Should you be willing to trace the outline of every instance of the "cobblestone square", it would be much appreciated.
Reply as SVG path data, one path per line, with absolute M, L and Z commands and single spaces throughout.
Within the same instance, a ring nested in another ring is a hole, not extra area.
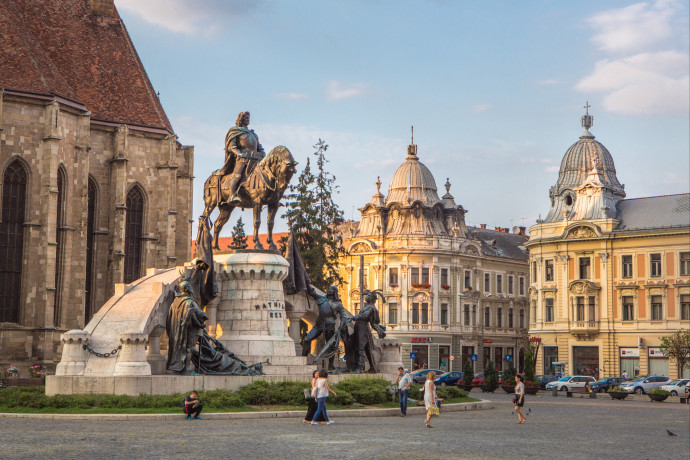
M 0 459 L 58 458 L 62 459 L 127 458 L 322 458 L 326 456 L 344 459 L 381 458 L 452 458 L 457 459 L 560 458 L 686 459 L 690 454 L 690 406 L 669 402 L 658 404 L 643 400 L 615 401 L 605 398 L 594 400 L 546 396 L 529 398 L 525 406 L 528 415 L 526 424 L 518 426 L 512 413 L 511 394 L 484 395 L 495 403 L 492 410 L 446 413 L 433 421 L 434 429 L 424 428 L 422 416 L 394 417 L 331 417 L 336 423 L 330 426 L 309 426 L 296 419 L 205 420 L 187 423 L 181 414 L 179 422 L 159 422 L 56 420 L 41 420 L 0 418 Z M 667 429 L 678 435 L 673 437 L 666 433 Z

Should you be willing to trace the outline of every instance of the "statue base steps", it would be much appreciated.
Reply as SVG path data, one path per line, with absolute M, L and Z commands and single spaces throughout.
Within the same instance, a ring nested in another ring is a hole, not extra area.
M 299 381 L 310 382 L 312 373 L 293 374 L 249 376 L 201 375 L 196 376 L 180 375 L 161 375 L 116 377 L 110 376 L 62 376 L 50 375 L 46 377 L 46 395 L 69 394 L 111 394 L 135 396 L 142 394 L 167 395 L 188 393 L 194 390 L 203 390 L 207 391 L 221 389 L 236 390 L 258 380 L 263 380 L 271 382 L 290 381 Z M 338 375 L 329 375 L 329 381 L 332 386 L 340 381 L 356 376 L 355 374 L 346 373 Z M 377 377 L 386 379 L 392 382 L 396 379 L 394 374 L 365 374 L 364 377 Z

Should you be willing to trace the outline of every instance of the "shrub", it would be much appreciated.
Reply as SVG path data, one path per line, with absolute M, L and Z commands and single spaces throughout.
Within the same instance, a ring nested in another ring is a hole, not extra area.
M 653 394 L 669 396 L 671 395 L 671 392 L 665 390 L 659 389 L 652 389 L 647 392 L 647 394 Z
M 237 390 L 236 395 L 247 404 L 254 405 L 289 404 L 290 405 L 305 405 L 303 390 L 310 387 L 310 382 L 295 381 L 274 382 L 270 383 L 264 380 L 258 380 Z
M 495 365 L 493 361 L 489 360 L 485 369 L 484 368 L 485 384 L 488 385 L 494 386 L 498 385 L 499 375 L 495 368 Z
M 464 390 L 457 387 L 448 386 L 444 387 L 437 387 L 437 395 L 439 398 L 448 399 L 459 398 L 468 396 L 468 393 Z
M 369 405 L 382 403 L 390 400 L 386 387 L 390 386 L 390 382 L 384 379 L 380 378 L 352 377 L 344 380 L 335 385 L 333 388 L 336 392 L 345 391 L 351 395 L 357 403 Z
M 533 351 L 532 347 L 528 347 L 525 353 L 524 375 L 527 382 L 534 382 L 536 378 L 535 374 L 534 351 Z
M 463 377 L 463 381 L 465 385 L 472 385 L 473 376 L 474 374 L 472 362 L 471 360 L 467 360 L 463 368 L 464 375 Z
M 607 391 L 612 392 L 620 392 L 627 393 L 627 391 L 619 386 L 614 386 Z
M 504 375 L 502 380 L 502 384 L 507 386 L 514 385 L 515 382 L 516 370 L 512 363 L 513 362 L 509 360 L 507 369 L 504 371 Z
M 410 387 L 408 394 L 408 397 L 417 400 L 421 399 L 420 391 L 422 390 L 423 386 L 423 385 L 415 383 L 413 383 Z
M 355 398 L 351 394 L 345 390 L 336 390 L 337 396 L 329 396 L 329 402 L 333 404 L 345 406 L 353 404 L 355 402 Z

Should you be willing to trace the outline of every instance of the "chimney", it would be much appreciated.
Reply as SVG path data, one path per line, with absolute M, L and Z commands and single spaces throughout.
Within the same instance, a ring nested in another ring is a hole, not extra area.
M 92 13 L 111 17 L 115 16 L 114 0 L 89 0 L 90 5 Z
M 480 228 L 482 229 L 486 229 L 486 224 L 480 224 Z
M 502 231 L 501 227 L 495 227 L 495 231 L 498 232 L 502 232 Z
M 523 236 L 527 236 L 526 233 L 526 227 L 522 226 L 518 228 L 520 229 L 519 235 Z

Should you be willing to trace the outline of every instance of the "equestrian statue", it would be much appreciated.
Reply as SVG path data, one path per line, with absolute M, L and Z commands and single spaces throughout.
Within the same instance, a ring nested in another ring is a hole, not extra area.
M 249 112 L 241 112 L 238 116 L 235 126 L 228 131 L 225 141 L 225 162 L 222 168 L 214 172 L 204 183 L 204 198 L 205 208 L 199 223 L 207 221 L 215 208 L 219 209 L 219 215 L 214 222 L 212 247 L 220 251 L 218 243 L 219 234 L 235 208 L 253 208 L 254 226 L 253 240 L 255 249 L 264 249 L 259 240 L 259 227 L 261 223 L 261 211 L 263 206 L 267 206 L 267 242 L 270 250 L 278 250 L 272 236 L 275 217 L 282 197 L 296 171 L 297 164 L 288 149 L 283 146 L 277 146 L 266 155 L 255 132 L 248 128 L 250 117 Z

